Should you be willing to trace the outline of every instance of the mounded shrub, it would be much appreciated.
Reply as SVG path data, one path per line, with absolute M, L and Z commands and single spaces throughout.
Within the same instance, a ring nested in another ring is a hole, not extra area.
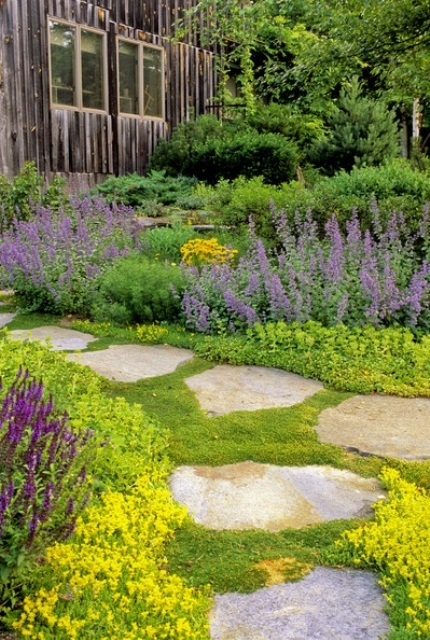
M 107 202 L 122 203 L 127 206 L 143 209 L 148 208 L 149 203 L 157 203 L 168 206 L 176 203 L 180 198 L 184 198 L 190 195 L 192 187 L 195 181 L 191 178 L 180 175 L 174 178 L 166 175 L 165 171 L 157 171 L 153 170 L 146 176 L 141 176 L 135 173 L 124 176 L 111 177 L 101 184 L 97 186 L 96 190 L 103 195 Z
M 223 178 L 231 180 L 241 175 L 249 178 L 255 176 L 262 175 L 265 181 L 271 184 L 280 184 L 294 178 L 299 156 L 295 143 L 280 134 L 274 133 L 261 133 L 243 123 L 235 121 L 222 124 L 213 116 L 202 116 L 193 122 L 183 123 L 176 128 L 169 142 L 163 141 L 157 145 L 150 162 L 150 167 L 156 169 L 165 169 L 168 174 L 175 175 L 184 174 L 214 184 Z
M 178 266 L 163 262 L 153 261 L 141 255 L 135 254 L 129 257 L 119 261 L 104 273 L 99 284 L 99 288 L 92 307 L 92 315 L 98 321 L 111 321 L 119 324 L 138 323 L 150 323 L 156 321 L 177 321 L 181 314 L 180 300 L 172 291 L 172 287 L 180 294 L 184 285 L 184 280 L 182 272 Z
M 248 222 L 251 215 L 260 234 L 265 237 L 273 237 L 273 227 L 270 214 L 270 202 L 272 201 L 277 209 L 283 208 L 290 219 L 294 219 L 297 211 L 303 218 L 308 209 L 312 209 L 314 217 L 321 229 L 334 213 L 343 230 L 354 210 L 359 217 L 361 229 L 371 228 L 376 201 L 382 221 L 386 223 L 393 211 L 402 212 L 410 233 L 417 233 L 422 220 L 423 208 L 430 199 L 430 175 L 416 170 L 407 161 L 399 159 L 378 167 L 353 168 L 351 172 L 341 171 L 332 177 L 321 178 L 312 188 L 306 188 L 301 182 L 292 182 L 278 186 L 264 184 L 262 177 L 248 179 L 242 178 L 229 182 L 224 180 L 212 187 L 203 187 L 199 184 L 194 188 L 208 208 L 212 207 L 218 214 L 221 223 L 240 227 Z

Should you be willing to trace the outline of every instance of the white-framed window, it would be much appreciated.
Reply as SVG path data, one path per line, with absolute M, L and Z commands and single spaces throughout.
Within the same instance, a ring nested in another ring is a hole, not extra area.
M 51 102 L 53 106 L 64 108 L 92 110 L 106 112 L 108 103 L 107 86 L 107 41 L 105 32 L 59 20 L 51 17 L 48 22 L 49 31 L 50 71 L 50 80 Z
M 127 115 L 158 119 L 164 119 L 164 51 L 162 47 L 140 43 L 130 39 L 118 38 L 117 43 L 118 65 L 118 93 L 119 113 Z

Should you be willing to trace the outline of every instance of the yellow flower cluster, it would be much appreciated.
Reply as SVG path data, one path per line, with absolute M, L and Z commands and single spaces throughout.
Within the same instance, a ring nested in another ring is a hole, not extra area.
M 180 250 L 182 259 L 186 265 L 191 265 L 200 266 L 204 264 L 216 264 L 231 263 L 234 259 L 237 253 L 237 249 L 230 249 L 225 246 L 220 244 L 215 238 L 208 239 L 198 238 L 190 240 L 183 245 Z
M 144 343 L 153 342 L 158 342 L 161 337 L 169 333 L 165 327 L 161 327 L 155 324 L 151 324 L 149 325 L 137 325 L 135 329 L 137 337 L 140 341 Z
M 25 599 L 22 615 L 13 625 L 22 637 L 38 640 L 72 640 L 91 638 L 99 640 L 140 640 L 154 638 L 158 640 L 206 640 L 209 636 L 207 615 L 210 603 L 209 594 L 186 587 L 180 578 L 167 572 L 164 548 L 167 541 L 186 516 L 185 510 L 173 501 L 165 481 L 165 472 L 152 468 L 145 470 L 130 493 L 108 492 L 103 496 L 101 505 L 89 508 L 79 522 L 71 542 L 58 544 L 48 549 L 45 577 L 49 582 L 49 587 L 40 588 L 36 594 Z
M 397 609 L 402 606 L 404 612 L 405 626 L 409 633 L 408 638 L 430 638 L 430 497 L 429 493 L 402 479 L 396 470 L 385 468 L 382 473 L 382 480 L 389 490 L 388 500 L 378 502 L 375 506 L 375 521 L 368 523 L 361 527 L 344 533 L 343 539 L 338 542 L 339 547 L 352 553 L 355 564 L 375 567 L 382 575 L 381 584 L 387 591 L 387 600 Z

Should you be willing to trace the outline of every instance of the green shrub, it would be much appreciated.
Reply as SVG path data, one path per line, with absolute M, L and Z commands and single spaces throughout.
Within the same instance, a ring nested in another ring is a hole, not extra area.
M 311 207 L 314 216 L 321 224 L 326 222 L 334 212 L 341 223 L 345 223 L 351 216 L 352 208 L 356 209 L 363 228 L 368 228 L 372 220 L 372 200 L 377 202 L 382 219 L 386 220 L 393 211 L 403 212 L 407 224 L 411 232 L 415 232 L 422 218 L 422 210 L 425 203 L 430 200 L 430 175 L 414 170 L 407 161 L 399 159 L 378 167 L 353 168 L 350 173 L 342 170 L 333 177 L 321 179 L 310 192 L 296 192 L 286 206 L 290 214 L 297 210 L 304 214 Z
M 151 261 L 145 257 L 136 254 L 119 261 L 104 273 L 100 281 L 100 286 L 92 310 L 92 314 L 95 319 L 102 322 L 107 321 L 120 324 L 135 323 L 142 323 L 158 321 L 175 321 L 181 316 L 181 307 L 179 299 L 172 292 L 172 285 L 179 294 L 183 291 L 184 281 L 180 267 L 164 262 Z
M 340 169 L 349 170 L 354 166 L 374 166 L 400 155 L 400 138 L 398 124 L 395 119 L 395 113 L 387 108 L 386 104 L 381 100 L 376 100 L 362 95 L 362 89 L 358 79 L 354 76 L 349 83 L 342 88 L 338 102 L 338 108 L 328 119 L 327 125 L 329 130 L 328 139 L 316 144 L 310 156 L 311 162 L 322 169 L 329 175 Z
M 249 178 L 256 176 L 262 176 L 263 180 L 269 184 L 280 184 L 294 179 L 298 162 L 298 154 L 294 145 L 283 136 L 271 133 L 259 134 L 254 131 L 237 132 L 233 138 L 221 140 L 220 139 L 210 140 L 196 150 L 190 163 L 193 174 L 199 179 L 214 184 L 223 178 L 232 179 L 242 176 Z
M 423 207 L 430 199 L 430 175 L 415 170 L 406 160 L 397 159 L 388 164 L 377 167 L 353 168 L 350 173 L 342 170 L 330 178 L 326 177 L 319 179 L 312 189 L 305 188 L 301 182 L 292 182 L 278 186 L 264 184 L 262 177 L 249 179 L 241 178 L 231 181 L 222 180 L 215 186 L 196 185 L 195 191 L 203 201 L 206 208 L 212 208 L 218 215 L 219 223 L 235 226 L 245 225 L 252 215 L 260 236 L 270 237 L 274 234 L 270 221 L 270 202 L 272 201 L 277 209 L 284 209 L 291 220 L 297 212 L 303 217 L 310 208 L 321 229 L 334 212 L 342 227 L 351 217 L 352 209 L 356 210 L 363 229 L 370 227 L 374 216 L 374 204 L 376 200 L 382 220 L 386 221 L 393 211 L 403 212 L 406 223 L 411 233 L 416 232 L 421 222 Z
M 190 165 L 193 161 L 193 156 L 197 149 L 206 143 L 207 141 L 222 137 L 225 133 L 225 128 L 222 127 L 220 121 L 213 115 L 199 116 L 196 120 L 182 122 L 175 128 L 169 141 L 165 140 L 160 140 L 155 148 L 154 152 L 150 159 L 149 168 L 153 170 L 165 170 L 167 175 L 174 176 L 183 175 L 193 175 Z
M 268 104 L 260 104 L 255 112 L 251 114 L 247 117 L 247 122 L 249 126 L 255 129 L 260 133 L 274 133 L 279 134 L 296 143 L 302 156 L 301 160 L 306 160 L 306 156 L 309 149 L 316 143 L 325 139 L 327 134 L 325 126 L 321 118 L 311 114 L 298 113 L 289 105 L 272 102 Z
M 16 218 L 21 221 L 27 220 L 31 217 L 36 205 L 41 205 L 53 208 L 55 211 L 66 203 L 67 199 L 65 191 L 65 180 L 59 177 L 55 177 L 51 184 L 44 190 L 42 176 L 38 174 L 36 166 L 34 162 L 28 162 L 24 166 L 19 174 L 9 181 L 3 176 L 0 176 L 0 231 L 7 229 L 12 223 L 13 219 Z
M 194 180 L 183 176 L 173 177 L 167 176 L 165 172 L 152 170 L 147 176 L 141 176 L 137 174 L 108 178 L 105 182 L 97 186 L 96 190 L 104 196 L 108 202 L 121 202 L 128 206 L 135 207 L 152 214 L 156 212 L 159 216 L 163 210 L 154 205 L 169 205 L 175 204 L 177 200 L 190 194 Z
M 277 209 L 284 208 L 290 200 L 300 197 L 305 200 L 307 196 L 303 184 L 295 181 L 278 186 L 265 184 L 262 177 L 247 179 L 240 177 L 226 186 L 220 181 L 214 190 L 213 204 L 221 214 L 221 220 L 223 224 L 243 229 L 248 226 L 250 218 L 252 218 L 257 234 L 265 238 L 273 238 L 274 233 L 273 216 L 271 210 L 272 204 Z
M 246 335 L 227 337 L 209 337 L 197 342 L 194 349 L 196 353 L 209 359 L 232 363 L 275 367 L 320 380 L 337 390 L 368 394 L 377 392 L 405 396 L 430 396 L 430 335 L 417 340 L 409 329 L 377 329 L 370 327 L 348 329 L 344 324 L 327 328 L 312 320 L 302 324 L 295 322 L 288 324 L 284 322 L 268 323 L 264 326 L 257 325 L 246 331 Z
M 157 145 L 150 162 L 150 167 L 154 169 L 165 169 L 169 175 L 177 175 L 181 173 L 214 184 L 222 178 L 231 180 L 241 175 L 248 177 L 262 175 L 266 182 L 276 184 L 293 179 L 299 158 L 295 143 L 280 134 L 274 133 L 261 133 L 239 120 L 222 124 L 213 116 L 202 116 L 195 121 L 180 124 L 175 130 L 169 142 L 163 141 Z

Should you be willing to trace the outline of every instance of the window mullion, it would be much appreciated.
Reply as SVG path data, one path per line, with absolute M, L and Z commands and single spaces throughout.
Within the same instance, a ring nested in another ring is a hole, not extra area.
M 81 28 L 76 26 L 76 46 L 75 61 L 76 75 L 75 79 L 76 93 L 76 105 L 79 109 L 83 109 L 82 84 L 82 56 L 81 33 Z
M 144 76 L 143 78 L 144 70 L 144 48 L 142 44 L 139 44 L 139 54 L 138 59 L 139 63 L 138 76 L 139 103 L 139 114 L 142 118 L 145 115 L 144 110 Z

